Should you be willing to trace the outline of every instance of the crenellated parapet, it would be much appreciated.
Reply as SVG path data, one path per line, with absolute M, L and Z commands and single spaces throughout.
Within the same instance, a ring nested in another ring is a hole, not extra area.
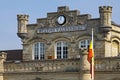
M 112 13 L 112 7 L 110 6 L 100 6 L 99 8 L 99 12 L 102 13 L 107 12 Z
M 28 22 L 29 15 L 23 14 L 18 14 L 17 17 L 18 21 L 25 20 L 27 20 Z

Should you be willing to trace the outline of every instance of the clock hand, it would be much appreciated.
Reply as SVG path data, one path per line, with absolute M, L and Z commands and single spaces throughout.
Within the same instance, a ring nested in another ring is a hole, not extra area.
M 62 19 L 62 17 L 60 17 L 60 22 Z

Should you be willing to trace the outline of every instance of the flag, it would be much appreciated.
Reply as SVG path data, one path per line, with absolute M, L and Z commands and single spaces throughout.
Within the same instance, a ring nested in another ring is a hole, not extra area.
M 93 46 L 92 48 L 93 44 L 91 40 L 88 51 L 88 55 L 87 59 L 90 64 L 92 60 L 92 57 L 94 57 Z

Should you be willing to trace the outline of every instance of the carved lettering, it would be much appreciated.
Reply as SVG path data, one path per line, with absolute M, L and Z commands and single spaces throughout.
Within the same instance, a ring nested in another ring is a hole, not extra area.
M 62 32 L 67 32 L 71 31 L 84 30 L 86 29 L 86 26 L 84 25 L 80 25 L 82 26 L 77 26 L 63 27 L 55 27 L 43 28 L 39 28 L 37 31 L 37 33 L 49 33 Z

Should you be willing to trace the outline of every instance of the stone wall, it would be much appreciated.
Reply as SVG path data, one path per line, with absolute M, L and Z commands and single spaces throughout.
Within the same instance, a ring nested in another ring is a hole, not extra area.
M 78 72 L 79 71 L 79 67 L 80 65 L 79 59 L 70 59 L 66 60 L 48 60 L 38 61 L 40 60 L 36 61 L 30 61 L 16 62 L 18 61 L 14 62 L 5 62 L 4 65 L 4 71 L 7 72 Z
M 71 59 L 67 60 L 55 60 L 33 61 L 17 62 L 5 62 L 4 65 L 4 71 L 3 75 L 4 79 L 3 80 L 33 80 L 37 79 L 44 80 L 80 80 L 81 75 L 82 73 L 80 68 L 81 64 L 81 60 L 79 59 Z M 101 80 L 101 78 L 105 80 L 113 80 L 117 78 L 117 79 L 119 78 L 120 80 L 120 61 L 119 63 L 120 59 L 119 57 L 114 57 L 116 58 L 96 58 L 95 61 L 95 80 Z
M 4 80 L 17 80 L 15 79 L 20 80 L 79 80 L 79 76 L 78 72 L 41 72 L 43 73 L 39 72 L 27 72 L 25 73 L 8 73 L 4 74 Z

